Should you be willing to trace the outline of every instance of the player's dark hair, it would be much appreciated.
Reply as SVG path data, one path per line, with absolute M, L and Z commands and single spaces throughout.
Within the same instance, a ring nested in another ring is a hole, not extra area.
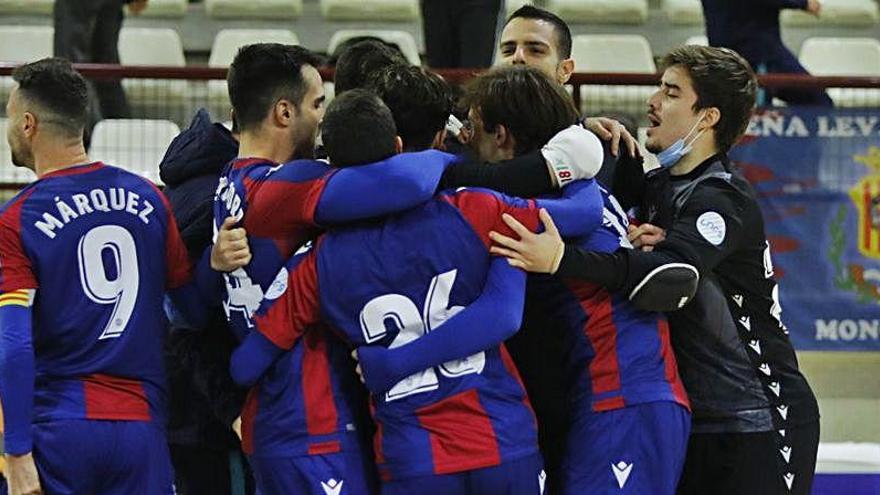
M 81 137 L 88 120 L 88 92 L 85 79 L 74 69 L 69 61 L 58 58 L 46 58 L 41 60 L 20 66 L 13 72 L 12 77 L 19 87 L 19 94 L 29 101 L 37 105 L 40 113 L 36 116 L 58 129 L 68 137 Z
M 336 63 L 334 82 L 335 94 L 339 95 L 349 90 L 364 87 L 368 78 L 376 72 L 389 66 L 409 64 L 406 59 L 397 47 L 375 38 L 368 38 L 356 42 L 349 45 L 341 51 Z
M 497 125 L 504 125 L 516 140 L 514 153 L 518 155 L 536 150 L 552 138 L 558 132 L 574 124 L 577 120 L 578 114 L 570 95 L 557 83 L 551 80 L 540 70 L 532 67 L 519 65 L 496 67 L 472 80 L 468 85 L 462 103 L 478 112 L 486 132 L 493 132 Z
M 430 148 L 436 134 L 443 129 L 453 106 L 450 87 L 441 77 L 420 67 L 405 65 L 395 65 L 383 69 L 372 75 L 365 88 L 376 93 L 392 112 L 398 135 L 402 138 L 406 151 L 418 151 Z
M 393 117 L 387 106 L 372 92 L 361 89 L 352 89 L 334 99 L 327 108 L 322 125 L 322 138 L 332 166 L 343 167 L 380 161 L 395 154 L 397 133 Z
M 299 107 L 308 89 L 307 84 L 301 72 L 304 66 L 309 65 L 317 68 L 321 62 L 319 57 L 303 47 L 273 43 L 258 43 L 242 47 L 238 52 L 229 69 L 227 78 L 229 95 L 237 122 L 242 131 L 248 131 L 259 125 L 266 117 L 271 108 L 281 99 L 287 99 Z
M 512 13 L 506 21 L 505 26 L 516 18 L 521 18 L 545 21 L 553 25 L 556 36 L 556 49 L 561 59 L 567 59 L 571 57 L 572 43 L 572 37 L 570 29 L 566 22 L 554 13 L 531 5 L 525 5 Z
M 664 70 L 675 65 L 685 69 L 690 77 L 697 97 L 693 110 L 715 107 L 720 111 L 720 118 L 714 129 L 716 141 L 719 151 L 726 152 L 736 143 L 746 130 L 756 103 L 757 79 L 749 63 L 735 51 L 725 48 L 686 45 L 674 49 L 662 59 L 661 66 Z

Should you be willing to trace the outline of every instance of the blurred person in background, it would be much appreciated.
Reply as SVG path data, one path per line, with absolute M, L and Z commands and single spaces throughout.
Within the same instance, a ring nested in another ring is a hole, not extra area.
M 246 493 L 253 493 L 253 482 L 242 453 L 239 439 L 232 430 L 241 411 L 246 391 L 233 384 L 228 372 L 229 358 L 237 343 L 228 326 L 221 306 L 217 304 L 210 312 L 207 328 L 196 328 L 181 319 L 173 319 L 165 350 L 169 387 L 169 412 L 168 441 L 174 468 L 177 493 L 183 495 L 223 495 L 233 493 L 236 480 L 231 466 L 240 465 L 245 473 Z M 159 167 L 167 196 L 191 260 L 196 261 L 204 249 L 211 244 L 213 232 L 213 200 L 222 170 L 238 153 L 237 129 L 234 118 L 231 132 L 222 123 L 213 123 L 206 109 L 200 109 L 189 126 L 172 141 Z
M 484 68 L 491 65 L 500 13 L 502 9 L 502 0 L 421 0 L 422 19 L 428 65 L 434 68 Z
M 148 0 L 56 0 L 54 4 L 54 56 L 67 59 L 73 63 L 90 63 L 119 64 L 118 40 L 124 17 L 123 8 L 127 4 L 130 15 L 139 15 L 147 6 Z M 120 80 L 92 81 L 93 88 L 97 97 L 100 114 L 92 114 L 92 123 L 103 118 L 126 118 L 130 116 L 130 110 Z
M 800 9 L 818 17 L 821 12 L 820 0 L 702 0 L 707 36 L 711 46 L 731 48 L 741 54 L 752 66 L 758 74 L 777 73 L 808 74 L 807 70 L 800 64 L 796 57 L 784 44 L 781 38 L 779 18 L 782 9 Z M 763 98 L 759 97 L 758 106 L 769 105 L 774 96 L 792 105 L 833 106 L 833 103 L 823 89 L 795 88 L 783 88 L 772 91 L 765 90 Z

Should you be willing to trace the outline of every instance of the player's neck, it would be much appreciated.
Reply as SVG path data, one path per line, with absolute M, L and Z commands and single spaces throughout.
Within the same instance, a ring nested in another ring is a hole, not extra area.
M 672 168 L 670 172 L 672 176 L 679 176 L 688 174 L 695 169 L 707 159 L 716 154 L 717 151 L 714 140 L 711 135 L 707 133 L 704 138 L 699 140 L 692 145 L 692 150 L 681 158 Z
M 83 143 L 81 141 L 74 143 L 61 143 L 45 147 L 39 153 L 34 151 L 34 171 L 39 178 L 49 173 L 79 165 L 90 163 L 90 160 L 85 150 Z
M 273 135 L 266 133 L 260 133 L 242 132 L 240 136 L 239 155 L 240 158 L 259 158 L 269 160 L 278 163 L 283 163 L 288 161 L 293 154 L 292 145 L 284 139 L 278 139 Z

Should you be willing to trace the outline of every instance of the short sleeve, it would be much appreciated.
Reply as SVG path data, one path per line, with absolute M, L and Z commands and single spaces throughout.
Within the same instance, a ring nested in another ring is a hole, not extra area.
M 20 289 L 35 289 L 39 286 L 32 268 L 31 260 L 26 254 L 21 236 L 21 210 L 23 203 L 23 199 L 11 205 L 0 215 L 0 292 L 8 292 Z
M 255 323 L 258 331 L 279 348 L 291 349 L 304 332 L 306 328 L 319 322 L 320 311 L 317 272 L 317 252 L 314 248 L 307 254 L 296 257 L 281 270 L 265 294 L 264 300 L 255 317 Z
M 510 237 L 518 237 L 502 219 L 502 215 L 506 213 L 512 216 L 531 231 L 537 231 L 539 224 L 538 209 L 534 201 L 510 197 L 490 190 L 472 189 L 462 189 L 447 197 L 447 200 L 456 206 L 488 249 L 492 243 L 488 235 L 491 230 Z

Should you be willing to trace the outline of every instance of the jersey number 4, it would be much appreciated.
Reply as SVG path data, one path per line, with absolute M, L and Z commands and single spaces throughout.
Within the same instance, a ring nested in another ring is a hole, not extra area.
M 397 335 L 388 347 L 395 348 L 410 342 L 435 329 L 464 308 L 460 306 L 448 307 L 450 293 L 456 278 L 457 270 L 452 270 L 433 277 L 428 290 L 423 308 L 421 312 L 413 301 L 407 297 L 399 294 L 386 294 L 370 300 L 363 308 L 360 314 L 360 325 L 367 344 L 378 341 L 387 335 L 386 323 L 398 329 Z M 436 371 L 430 368 L 405 378 L 399 382 L 386 393 L 385 400 L 390 401 L 402 398 L 413 394 L 431 391 L 440 387 Z M 445 363 L 438 367 L 440 373 L 445 377 L 454 378 L 473 373 L 481 373 L 485 365 L 485 353 L 481 352 L 465 358 Z
M 131 317 L 137 302 L 139 282 L 139 273 L 135 241 L 130 233 L 122 227 L 115 225 L 106 225 L 92 228 L 80 240 L 78 246 L 79 273 L 83 291 L 93 302 L 103 305 L 113 305 L 113 311 L 107 324 L 100 336 L 99 340 L 119 337 L 125 329 Z

